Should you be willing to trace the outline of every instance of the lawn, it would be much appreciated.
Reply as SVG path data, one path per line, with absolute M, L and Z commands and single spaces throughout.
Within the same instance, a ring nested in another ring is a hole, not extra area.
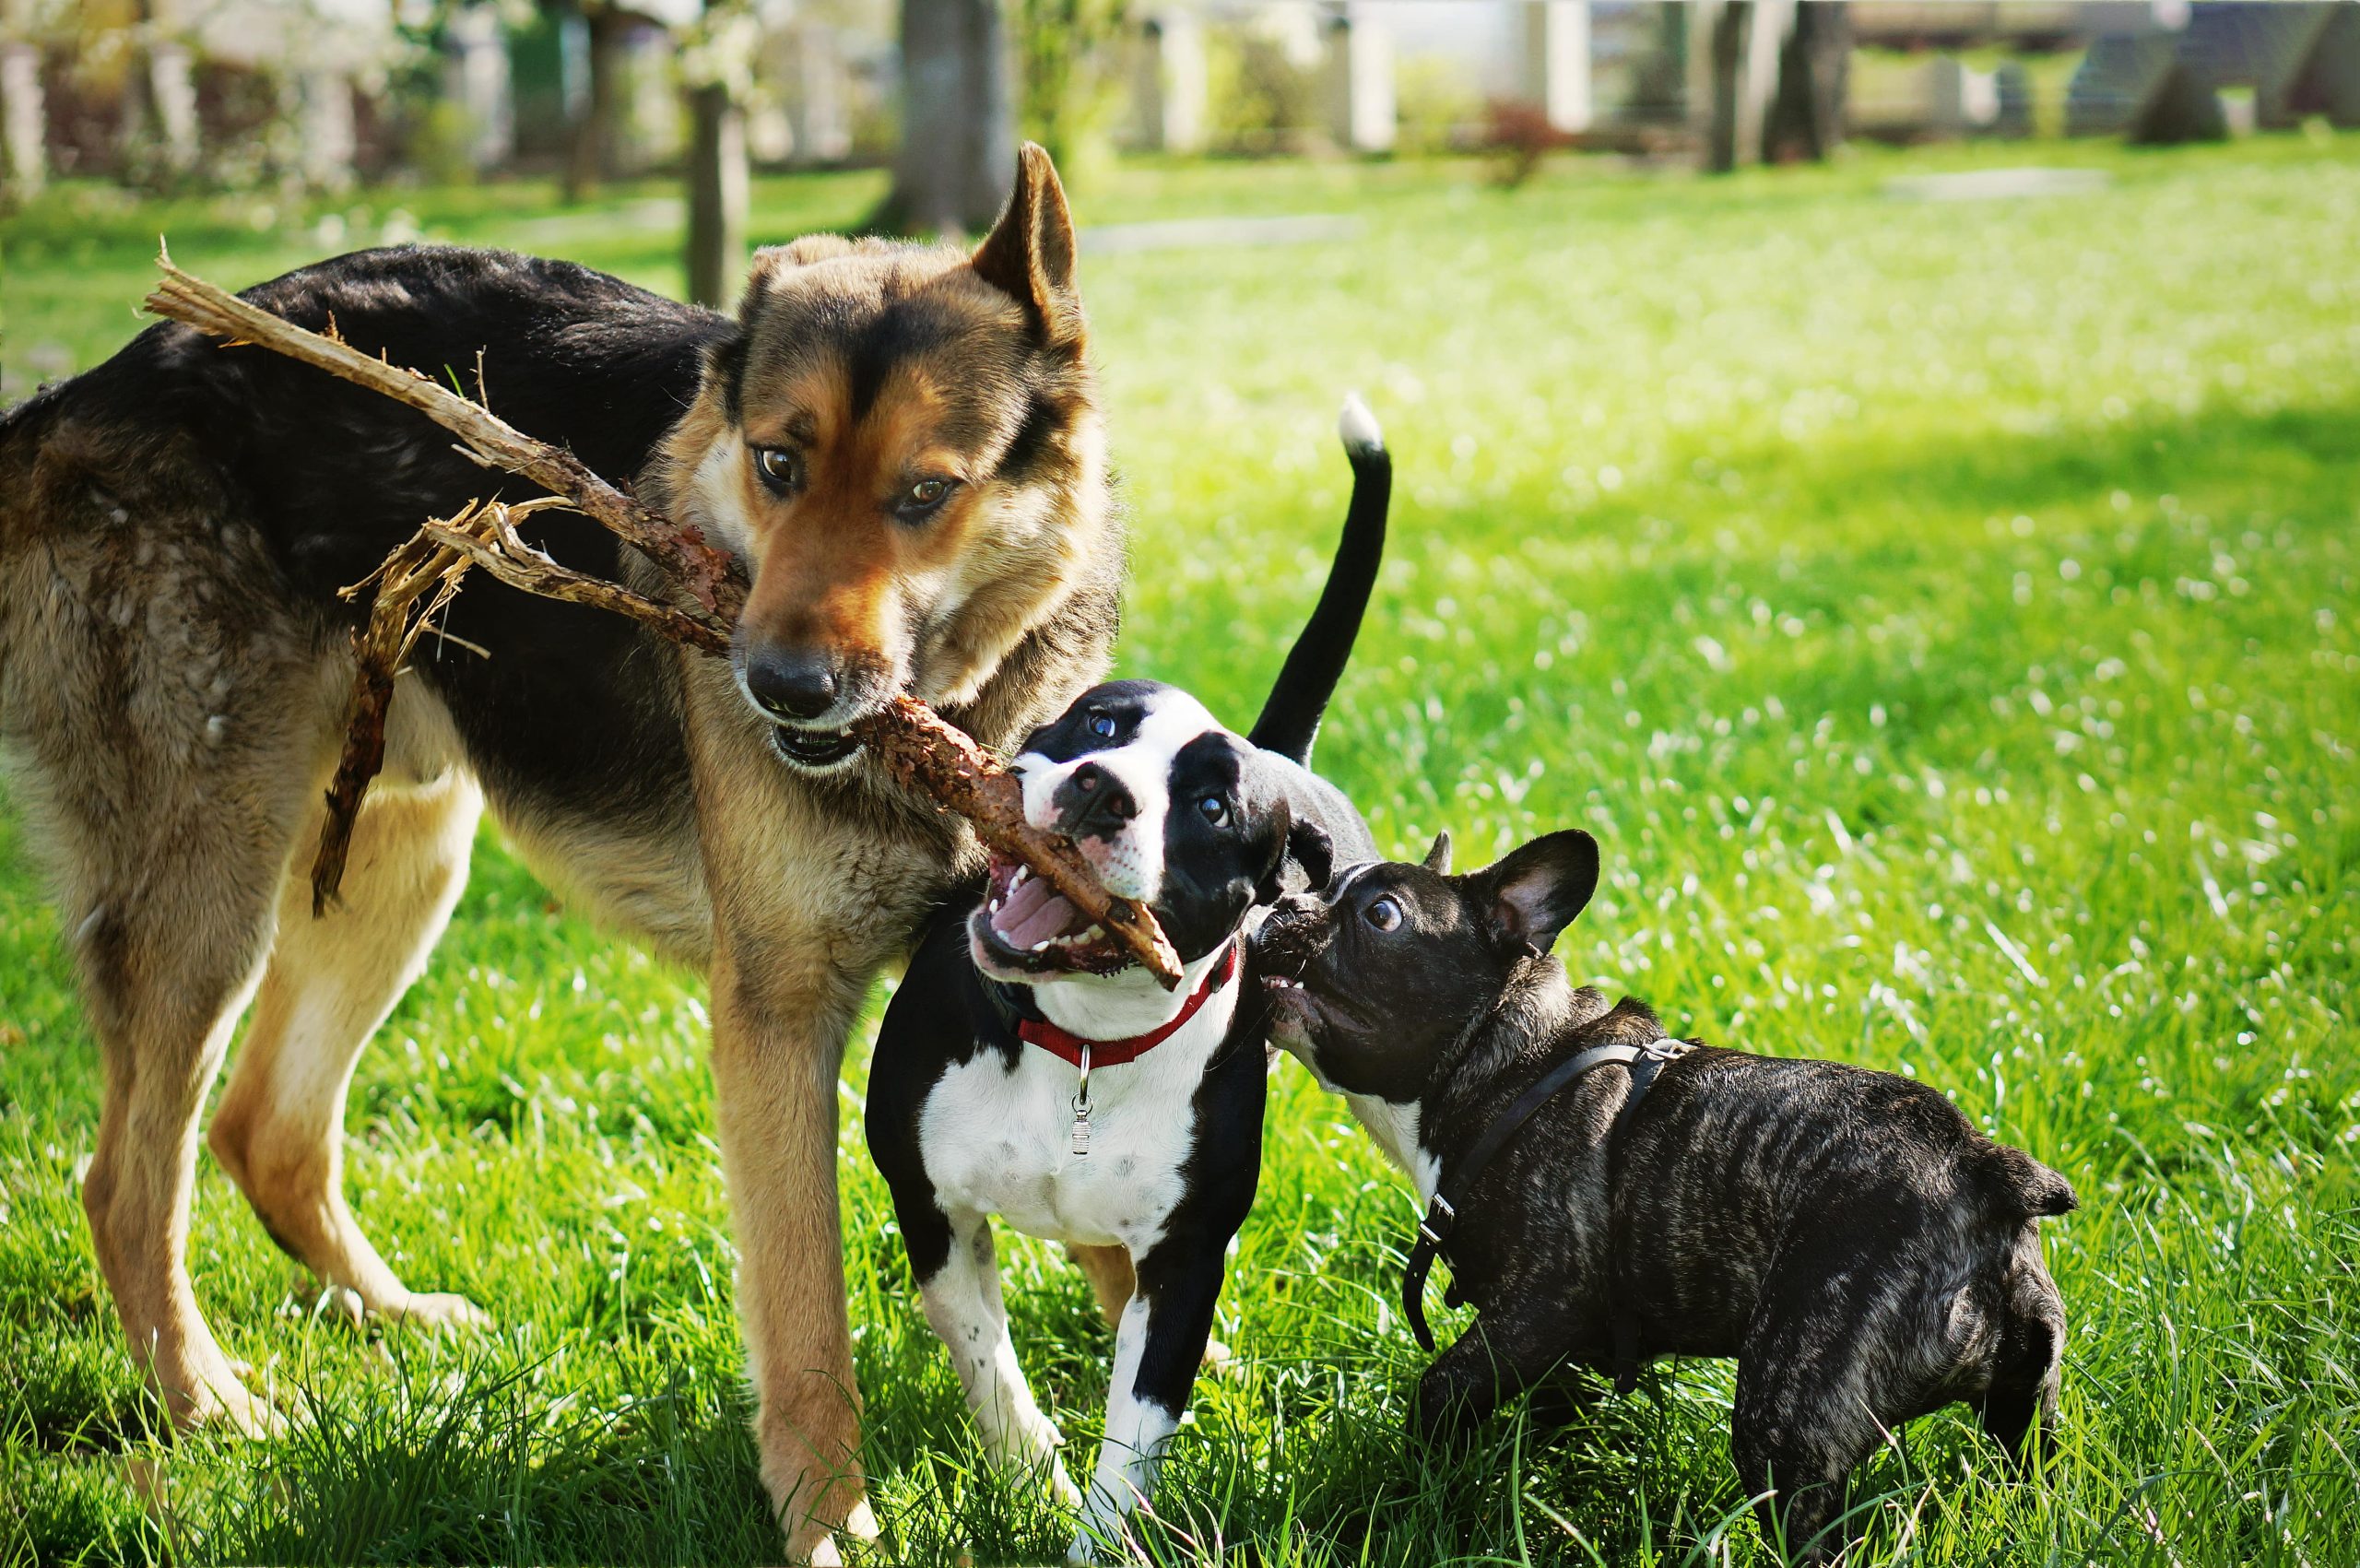
M 2360 140 L 2348 136 L 2170 153 L 2043 147 L 2112 176 L 2098 194 L 1959 205 L 1891 200 L 1887 177 L 2025 159 L 2025 151 L 1885 154 L 1713 183 L 1569 161 L 1507 193 L 1467 165 L 1137 168 L 1077 200 L 1086 223 L 1248 212 L 1352 214 L 1359 229 L 1319 244 L 1099 253 L 1083 267 L 1137 542 L 1122 667 L 1183 681 L 1242 722 L 1316 593 L 1347 489 L 1331 416 L 1356 387 L 1384 419 L 1400 472 L 1390 560 L 1320 758 L 1398 851 L 1447 826 L 1470 865 L 1539 830 L 1578 823 L 1602 841 L 1606 878 L 1558 949 L 1577 975 L 1650 998 L 1680 1033 L 1910 1073 L 2071 1177 L 2083 1206 L 2047 1232 L 2071 1324 L 2058 1459 L 2044 1485 L 2014 1483 L 1961 1410 L 1923 1420 L 1858 1480 L 1870 1562 L 2348 1563 L 2360 1509 L 2360 1055 L 2351 1047 L 2360 878 Z M 414 1284 L 473 1294 L 500 1326 L 454 1343 L 354 1332 L 268 1241 L 209 1158 L 201 1167 L 192 1267 L 218 1334 L 309 1418 L 283 1443 L 158 1442 L 88 1244 L 74 1180 L 95 1127 L 98 1070 L 26 827 L 0 808 L 0 1561 L 750 1562 L 774 1550 L 753 1468 L 706 1077 L 702 986 L 567 915 L 489 836 L 440 958 L 364 1060 L 348 1108 L 348 1185 L 364 1224 Z M 1729 1366 L 1668 1362 L 1562 1439 L 1505 1420 L 1462 1462 L 1408 1457 L 1398 1434 L 1422 1358 L 1387 1311 L 1412 1210 L 1403 1186 L 1337 1105 L 1289 1063 L 1277 1071 L 1258 1207 L 1239 1241 L 1218 1332 L 1240 1352 L 1232 1374 L 1201 1381 L 1161 1496 L 1162 1555 L 1268 1563 L 1752 1562 L 1760 1554 L 1728 1456 Z M 9 387 L 98 360 L 130 335 L 159 230 L 182 264 L 227 284 L 409 230 L 564 253 L 677 289 L 673 214 L 654 188 L 566 214 L 532 186 L 373 195 L 301 213 L 224 201 L 131 208 L 69 189 L 1 230 Z M 1068 1535 L 1046 1502 L 987 1478 L 856 1131 L 865 1049 L 843 1086 L 846 1247 L 875 1488 L 897 1562 L 1050 1560 Z M 1070 1440 L 1094 1442 L 1110 1340 L 1056 1249 L 1021 1241 L 1001 1251 L 1021 1356 Z M 854 175 L 761 184 L 761 237 L 853 222 L 878 193 Z

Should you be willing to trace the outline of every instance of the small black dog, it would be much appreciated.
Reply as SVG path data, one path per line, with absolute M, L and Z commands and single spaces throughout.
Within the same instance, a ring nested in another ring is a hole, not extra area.
M 2044 1267 L 2037 1220 L 2076 1207 L 2069 1183 L 2025 1154 L 1986 1138 L 1936 1090 L 1892 1075 L 1824 1061 L 1776 1059 L 1670 1041 L 1645 1005 L 1573 988 L 1548 949 L 1595 890 L 1599 852 L 1589 834 L 1572 830 L 1538 838 L 1481 872 L 1450 877 L 1446 834 L 1421 864 L 1373 863 L 1339 869 L 1324 891 L 1283 899 L 1254 938 L 1278 1043 L 1300 1057 L 1414 1176 L 1429 1210 L 1423 1252 L 1444 1240 L 1459 1297 L 1481 1315 L 1422 1378 L 1410 1421 L 1420 1437 L 1438 1436 L 1567 1366 L 1613 1371 L 1626 1386 L 1639 1362 L 1666 1354 L 1738 1358 L 1733 1456 L 1766 1532 L 1811 1562 L 1837 1554 L 1845 1479 L 1895 1426 L 1959 1399 L 1976 1406 L 1987 1432 L 2015 1455 L 2034 1420 L 2053 1417 L 2065 1326 L 2060 1299 Z

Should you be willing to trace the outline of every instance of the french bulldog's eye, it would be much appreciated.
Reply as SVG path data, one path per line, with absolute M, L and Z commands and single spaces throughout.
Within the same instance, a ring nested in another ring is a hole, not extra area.
M 1220 827 L 1226 824 L 1230 817 L 1230 809 L 1226 801 L 1220 796 L 1207 796 L 1199 800 L 1198 804 L 1200 812 L 1211 826 Z
M 1402 924 L 1402 912 L 1398 902 L 1390 897 L 1379 897 L 1370 902 L 1363 910 L 1363 919 L 1379 932 L 1391 933 Z
M 1112 737 L 1116 730 L 1115 722 L 1112 715 L 1101 713 L 1092 714 L 1088 720 L 1088 727 L 1092 734 L 1101 737 Z
M 759 475 L 768 488 L 776 492 L 786 493 L 800 488 L 803 481 L 802 465 L 797 455 L 791 451 L 776 448 L 754 448 L 753 460 Z

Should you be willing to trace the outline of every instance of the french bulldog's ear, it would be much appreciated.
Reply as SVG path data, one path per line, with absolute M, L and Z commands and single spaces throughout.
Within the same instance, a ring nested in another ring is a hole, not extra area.
M 1333 847 L 1329 836 L 1315 820 L 1304 819 L 1292 822 L 1286 834 L 1286 855 L 1303 870 L 1305 892 L 1318 893 L 1329 884 L 1333 873 Z
M 1448 831 L 1443 831 L 1436 835 L 1422 862 L 1425 869 L 1445 876 L 1450 875 L 1452 856 L 1452 842 Z
M 1081 316 L 1072 290 L 1077 238 L 1066 197 L 1048 153 L 1030 141 L 1020 149 L 1016 179 L 1006 209 L 970 260 L 975 273 L 1023 304 L 1047 344 L 1059 345 L 1080 338 Z
M 1478 899 L 1489 905 L 1492 926 L 1503 942 L 1525 944 L 1545 954 L 1559 934 L 1588 903 L 1597 884 L 1599 865 L 1597 843 L 1586 831 L 1569 830 L 1551 833 L 1523 845 L 1469 879 Z
M 1289 801 L 1281 795 L 1273 802 L 1271 856 L 1256 885 L 1254 902 L 1258 904 L 1275 903 L 1283 894 L 1282 877 L 1292 853 L 1296 826 Z

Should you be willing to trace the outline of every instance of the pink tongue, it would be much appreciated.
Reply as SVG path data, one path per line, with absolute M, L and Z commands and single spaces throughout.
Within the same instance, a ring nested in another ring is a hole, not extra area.
M 993 919 L 994 929 L 1013 947 L 1028 949 L 1036 943 L 1060 934 L 1075 920 L 1075 911 L 1068 902 L 1043 878 L 1033 876 L 1013 890 Z

